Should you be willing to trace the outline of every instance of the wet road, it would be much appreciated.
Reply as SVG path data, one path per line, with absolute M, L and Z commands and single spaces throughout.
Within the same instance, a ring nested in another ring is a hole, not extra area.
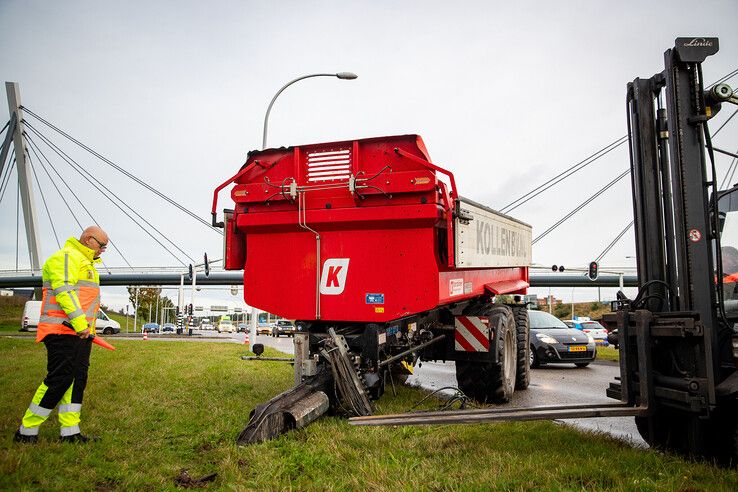
M 619 373 L 619 367 L 616 363 L 596 362 L 585 368 L 577 368 L 573 365 L 548 365 L 531 371 L 531 384 L 526 391 L 516 391 L 511 402 L 506 404 L 513 408 L 548 405 L 617 403 L 605 395 L 605 390 Z M 632 417 L 609 418 L 567 419 L 560 422 L 589 430 L 601 431 L 629 441 L 637 446 L 647 446 L 638 432 Z M 431 363 L 425 362 L 407 382 L 417 384 L 424 388 L 433 390 L 448 386 L 457 387 L 455 375 L 455 362 Z

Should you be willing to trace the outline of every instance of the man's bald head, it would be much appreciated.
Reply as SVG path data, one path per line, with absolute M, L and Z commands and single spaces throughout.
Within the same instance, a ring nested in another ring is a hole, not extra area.
M 106 249 L 109 241 L 108 235 L 98 226 L 89 226 L 82 233 L 79 240 L 82 244 L 95 251 L 94 257 L 98 258 L 102 252 Z

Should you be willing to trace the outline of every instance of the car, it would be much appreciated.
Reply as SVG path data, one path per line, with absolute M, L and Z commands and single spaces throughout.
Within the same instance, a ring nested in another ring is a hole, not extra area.
M 249 331 L 248 326 L 244 323 L 239 323 L 237 328 L 237 332 L 245 332 Z
M 574 320 L 564 320 L 564 323 L 571 327 L 582 331 L 590 335 L 595 341 L 596 345 L 609 346 L 608 335 L 608 330 L 598 322 L 585 317 Z
M 229 319 L 221 319 L 218 324 L 217 330 L 220 334 L 221 333 L 225 332 L 232 333 L 236 330 L 235 329 L 231 320 Z
M 164 333 L 173 333 L 176 331 L 176 327 L 177 326 L 172 323 L 165 323 L 162 327 L 161 332 Z
M 159 324 L 155 323 L 147 323 L 143 325 L 142 330 L 145 333 L 159 333 L 159 328 L 160 330 Z
M 272 329 L 274 328 L 274 324 L 270 323 L 262 323 L 260 322 L 257 327 L 257 334 L 260 335 L 264 334 L 267 335 L 271 335 L 272 333 Z
M 609 330 L 608 332 L 607 339 L 610 345 L 616 349 L 620 348 L 619 347 L 619 340 L 618 329 L 616 328 L 613 330 Z
M 120 325 L 117 321 L 110 319 L 104 311 L 99 310 L 97 316 L 96 325 L 95 323 L 96 332 L 106 335 L 116 334 L 120 332 Z
M 291 321 L 287 320 L 278 320 L 272 329 L 272 337 L 278 337 L 282 335 L 286 335 L 289 337 L 293 337 L 296 330 L 295 325 Z
M 530 342 L 530 366 L 536 368 L 548 363 L 573 363 L 580 368 L 585 367 L 596 359 L 596 345 L 594 339 L 588 334 L 569 326 L 551 314 L 541 311 L 529 310 Z
M 21 319 L 21 326 L 20 331 L 36 331 L 40 316 L 42 302 L 30 300 L 25 303 Z

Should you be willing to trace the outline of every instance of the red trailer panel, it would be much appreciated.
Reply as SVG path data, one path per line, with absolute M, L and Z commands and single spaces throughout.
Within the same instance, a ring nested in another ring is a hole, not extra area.
M 244 268 L 244 298 L 248 304 L 290 319 L 365 322 L 385 322 L 486 293 L 524 293 L 527 288 L 530 228 L 502 215 L 503 224 L 480 229 L 476 252 L 462 255 L 465 262 L 486 261 L 481 255 L 497 254 L 494 268 L 456 268 L 456 256 L 474 245 L 463 243 L 454 232 L 475 233 L 465 228 L 475 217 L 462 207 L 478 213 L 479 221 L 497 217 L 496 213 L 471 202 L 459 200 L 452 174 L 432 164 L 422 139 L 416 134 L 272 149 L 251 153 L 241 171 L 219 189 L 235 180 L 231 195 L 236 205 L 226 221 L 226 268 Z M 519 228 L 513 232 L 501 231 L 502 247 L 489 248 L 497 227 Z M 438 179 L 440 173 L 447 176 L 449 185 Z

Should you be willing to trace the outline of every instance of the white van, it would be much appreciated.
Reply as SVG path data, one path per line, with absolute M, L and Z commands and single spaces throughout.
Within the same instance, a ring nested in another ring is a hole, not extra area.
M 25 305 L 21 321 L 21 331 L 36 331 L 39 320 L 41 309 L 41 301 L 27 301 Z M 120 333 L 120 324 L 116 321 L 112 320 L 100 309 L 97 316 L 96 327 L 97 332 L 106 335 Z
M 39 321 L 41 309 L 41 301 L 27 301 L 24 308 L 21 320 L 21 331 L 35 331 Z

